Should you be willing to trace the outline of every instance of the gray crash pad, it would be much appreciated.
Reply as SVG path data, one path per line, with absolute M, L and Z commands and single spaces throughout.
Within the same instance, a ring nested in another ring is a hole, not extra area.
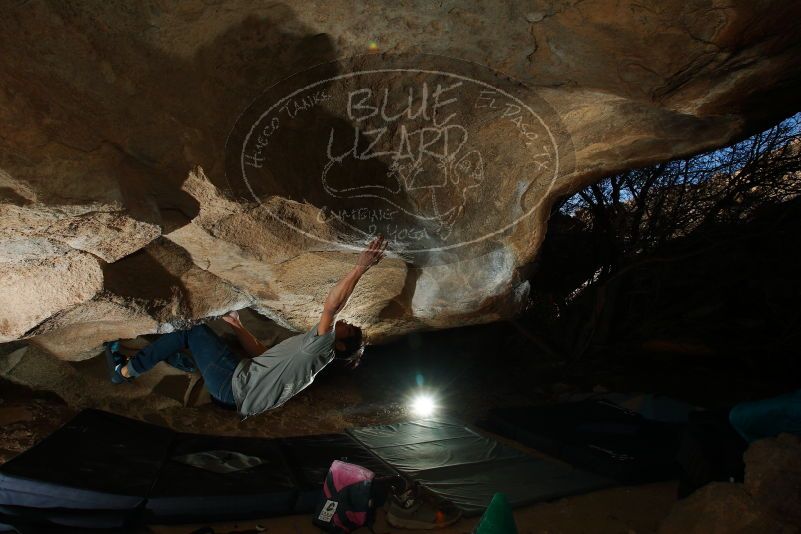
M 446 418 L 434 418 L 423 420 L 353 429 L 347 432 L 374 454 L 404 475 L 416 481 L 441 498 L 451 501 L 467 515 L 482 514 L 496 492 L 505 493 L 513 507 L 583 493 L 615 485 L 614 480 L 581 470 L 562 462 L 545 457 L 535 457 L 499 443 L 494 439 L 480 434 L 457 421 Z

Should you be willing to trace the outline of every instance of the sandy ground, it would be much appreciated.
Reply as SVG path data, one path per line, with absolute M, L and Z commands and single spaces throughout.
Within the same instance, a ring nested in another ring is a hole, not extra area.
M 555 402 L 564 394 L 587 388 L 562 382 L 559 364 L 543 360 L 519 361 L 498 359 L 499 342 L 487 330 L 470 339 L 457 332 L 445 332 L 420 337 L 410 336 L 399 343 L 370 350 L 362 368 L 354 371 L 332 368 L 324 370 L 310 387 L 280 409 L 241 421 L 236 414 L 203 402 L 193 406 L 177 406 L 156 410 L 136 410 L 122 402 L 111 405 L 113 411 L 183 431 L 225 435 L 277 437 L 342 431 L 346 428 L 399 421 L 410 417 L 407 408 L 409 396 L 422 388 L 436 393 L 442 410 L 470 424 L 481 418 L 489 407 L 525 403 Z M 518 509 L 515 514 L 520 533 L 636 533 L 654 532 L 675 501 L 675 482 L 631 487 L 619 487 Z M 34 445 L 78 412 L 54 396 L 0 381 L 0 463 Z M 215 533 L 256 532 L 281 533 L 319 533 L 308 516 L 291 516 L 232 524 L 165 526 L 151 526 L 148 531 L 162 533 L 191 533 L 209 525 Z M 104 364 L 99 359 L 77 365 L 82 374 L 102 376 Z M 471 531 L 478 518 L 469 518 L 442 532 L 465 534 Z M 375 527 L 377 533 L 402 532 L 387 525 L 381 510 Z
M 674 481 L 633 487 L 618 487 L 517 509 L 514 516 L 520 533 L 643 533 L 654 532 L 675 501 L 676 487 Z M 28 448 L 52 432 L 72 416 L 75 412 L 54 399 L 38 398 L 28 392 L 3 384 L 3 401 L 0 405 L 0 460 L 6 460 Z M 170 526 L 151 526 L 140 531 L 164 534 L 189 534 L 209 526 L 214 533 L 239 534 L 262 532 L 271 533 L 319 533 L 307 514 L 234 523 L 205 524 Z M 178 427 L 185 426 L 196 428 L 199 423 L 206 428 L 215 421 L 224 421 L 231 415 L 212 406 L 191 409 L 186 413 L 169 417 Z M 293 427 L 279 425 L 268 434 L 298 434 L 305 430 L 321 432 L 341 429 L 338 424 L 329 417 L 324 427 L 309 422 Z M 471 532 L 479 518 L 465 518 L 453 527 L 439 531 L 444 533 L 459 534 Z M 380 510 L 375 527 L 376 533 L 408 532 L 391 527 L 386 523 L 384 511 Z M 287 422 L 285 418 L 275 414 L 273 422 Z M 193 424 L 189 424 L 192 413 L 201 417 L 192 418 Z M 365 417 L 357 415 L 352 418 Z
M 519 534 L 626 534 L 655 532 L 659 523 L 667 514 L 675 499 L 675 483 L 662 483 L 642 486 L 610 489 L 542 504 L 517 509 L 514 514 Z M 318 534 L 322 532 L 312 525 L 309 516 L 292 516 L 239 523 L 223 523 L 206 525 L 154 526 L 148 531 L 160 534 L 188 534 L 200 528 L 210 526 L 216 534 L 253 533 L 257 532 L 276 533 Z M 465 534 L 471 532 L 479 518 L 470 518 L 462 520 L 452 527 L 435 531 L 445 534 Z M 374 529 L 376 533 L 427 532 L 396 529 L 388 525 L 381 510 L 378 516 Z

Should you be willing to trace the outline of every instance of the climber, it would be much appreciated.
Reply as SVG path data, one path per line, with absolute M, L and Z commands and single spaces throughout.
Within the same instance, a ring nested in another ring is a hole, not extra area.
M 361 328 L 336 318 L 346 304 L 356 285 L 365 272 L 383 258 L 387 243 L 382 235 L 373 240 L 359 256 L 353 269 L 332 288 L 325 299 L 322 314 L 316 325 L 304 334 L 296 335 L 268 348 L 259 341 L 242 325 L 236 311 L 222 317 L 233 330 L 248 357 L 240 361 L 220 338 L 207 325 L 199 325 L 190 329 L 166 334 L 128 359 L 119 350 L 119 341 L 106 344 L 105 351 L 112 383 L 119 384 L 129 382 L 161 361 L 165 361 L 176 367 L 190 371 L 196 366 L 202 375 L 214 402 L 248 416 L 279 407 L 310 384 L 317 373 L 336 358 L 352 369 L 359 364 L 364 348 Z M 181 351 L 188 348 L 194 361 L 188 359 Z

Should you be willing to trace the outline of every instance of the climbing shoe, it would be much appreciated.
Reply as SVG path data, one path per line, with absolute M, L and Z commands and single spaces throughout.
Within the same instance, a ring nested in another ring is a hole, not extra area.
M 128 363 L 125 356 L 119 352 L 119 341 L 114 342 L 104 343 L 104 349 L 106 360 L 111 382 L 115 384 L 119 384 L 131 381 L 131 378 L 127 378 L 121 374 L 121 368 Z
M 390 498 L 387 514 L 387 521 L 392 527 L 407 529 L 420 529 L 424 530 L 444 528 L 454 524 L 461 518 L 461 511 L 449 503 L 436 504 L 420 495 L 419 488 L 415 487 L 397 495 L 393 494 Z

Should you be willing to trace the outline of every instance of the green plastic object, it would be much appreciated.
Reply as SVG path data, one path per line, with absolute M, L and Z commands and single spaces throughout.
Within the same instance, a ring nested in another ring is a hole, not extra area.
M 475 529 L 473 534 L 517 534 L 517 527 L 513 516 L 512 509 L 504 493 L 495 493 L 489 505 Z

